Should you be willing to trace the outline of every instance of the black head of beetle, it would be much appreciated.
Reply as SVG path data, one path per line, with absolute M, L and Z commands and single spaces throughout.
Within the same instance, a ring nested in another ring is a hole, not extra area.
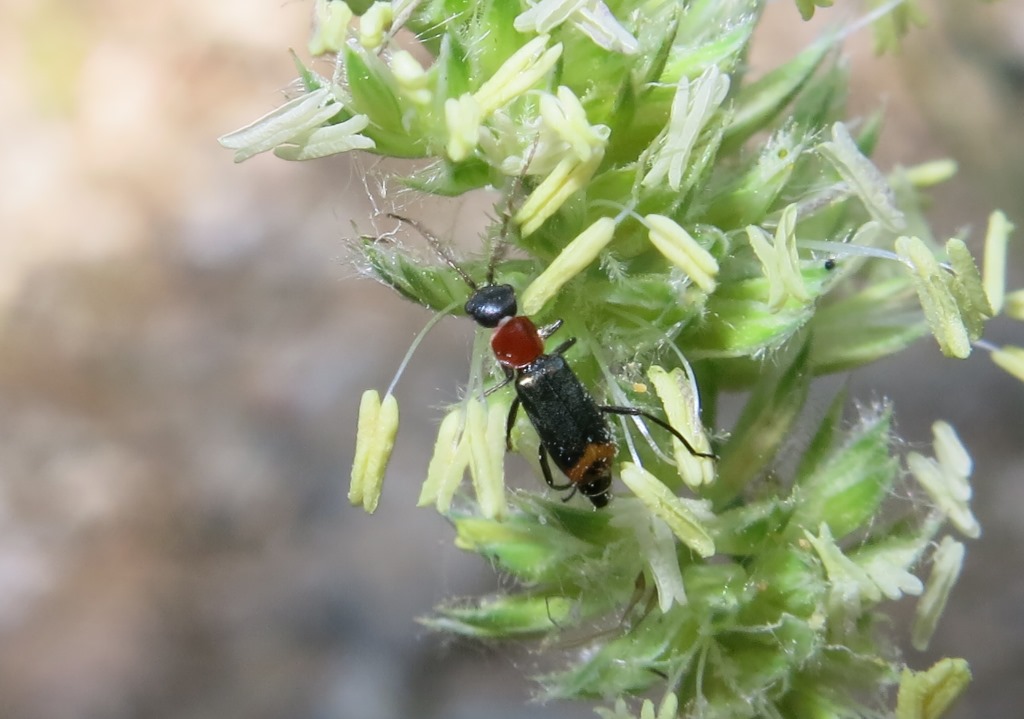
M 507 317 L 514 317 L 517 313 L 517 303 L 514 289 L 511 285 L 503 284 L 501 285 L 487 285 L 476 290 L 470 297 L 464 306 L 465 312 L 480 325 L 487 328 L 495 328 L 501 320 Z

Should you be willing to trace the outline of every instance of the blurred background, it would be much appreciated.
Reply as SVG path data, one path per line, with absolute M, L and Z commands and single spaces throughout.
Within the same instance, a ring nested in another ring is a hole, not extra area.
M 295 73 L 286 48 L 304 48 L 312 2 L 225 0 L 210 3 L 47 0 L 0 0 L 0 700 L 0 717 L 11 719 L 169 717 L 193 719 L 593 716 L 586 706 L 527 704 L 532 688 L 521 676 L 544 669 L 525 647 L 454 643 L 424 631 L 414 621 L 445 597 L 491 591 L 499 583 L 486 563 L 451 549 L 451 529 L 432 511 L 413 508 L 442 407 L 464 382 L 472 328 L 448 319 L 429 337 L 399 387 L 403 423 L 379 511 L 371 519 L 345 501 L 359 394 L 369 386 L 383 389 L 427 313 L 359 275 L 347 258 L 353 219 L 364 225 L 370 206 L 361 179 L 373 158 L 289 164 L 264 155 L 237 167 L 214 139 L 275 107 Z M 932 341 L 853 377 L 854 397 L 895 399 L 901 433 L 910 444 L 928 443 L 934 418 L 953 421 L 976 458 L 974 507 L 985 534 L 969 546 L 966 567 L 929 655 L 907 654 L 919 668 L 941 654 L 968 657 L 976 679 L 954 716 L 1017 717 L 1024 702 L 1024 573 L 1019 560 L 1024 532 L 1024 386 L 994 369 L 982 352 L 963 364 L 942 358 Z M 878 161 L 884 167 L 952 155 L 962 174 L 936 191 L 933 216 L 940 235 L 969 227 L 977 248 L 990 209 L 999 206 L 1024 228 L 1024 4 L 925 1 L 932 25 L 913 33 L 900 56 L 875 59 L 867 34 L 851 40 L 854 116 L 886 104 L 889 121 Z M 775 2 L 756 44 L 754 71 L 789 57 L 850 6 L 820 13 L 815 24 L 800 28 L 792 2 Z M 433 225 L 445 233 L 480 225 L 480 207 L 457 202 Z M 1024 344 L 1019 325 L 995 322 L 991 340 Z M 1017 231 L 1011 287 L 1023 285 L 1021 231 Z

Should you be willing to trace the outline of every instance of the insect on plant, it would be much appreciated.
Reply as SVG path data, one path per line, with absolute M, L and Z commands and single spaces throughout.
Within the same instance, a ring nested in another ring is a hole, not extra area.
M 693 456 L 714 459 L 715 455 L 698 451 L 683 435 L 665 421 L 640 408 L 598 404 L 579 379 L 563 355 L 576 343 L 576 338 L 567 339 L 547 354 L 543 342 L 561 327 L 561 319 L 538 328 L 528 316 L 519 315 L 516 293 L 510 284 L 495 284 L 496 261 L 504 249 L 507 226 L 492 249 L 484 284 L 479 284 L 457 263 L 446 245 L 416 220 L 390 213 L 389 217 L 410 225 L 419 232 L 438 255 L 473 291 L 464 306 L 465 311 L 479 326 L 494 330 L 489 343 L 506 379 L 489 390 L 488 395 L 512 382 L 517 392 L 509 410 L 506 427 L 506 447 L 511 451 L 511 435 L 520 407 L 525 411 L 539 438 L 538 460 L 546 483 L 554 490 L 571 490 L 562 501 L 568 501 L 579 491 L 598 508 L 608 505 L 612 480 L 612 463 L 617 452 L 617 445 L 605 415 L 620 415 L 642 417 L 667 430 L 680 441 Z M 549 462 L 549 456 L 568 481 L 556 484 Z

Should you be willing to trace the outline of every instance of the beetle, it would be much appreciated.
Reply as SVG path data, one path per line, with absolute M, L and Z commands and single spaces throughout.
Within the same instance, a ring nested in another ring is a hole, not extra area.
M 506 446 L 511 451 L 511 435 L 520 407 L 524 410 L 539 438 L 538 460 L 546 483 L 554 490 L 572 490 L 562 501 L 568 501 L 577 491 L 587 497 L 596 508 L 604 507 L 609 503 L 613 464 L 618 448 L 605 415 L 640 416 L 665 429 L 682 442 L 693 456 L 714 459 L 716 455 L 697 451 L 685 437 L 665 421 L 639 408 L 598 404 L 563 356 L 577 341 L 570 337 L 549 354 L 544 351 L 544 341 L 562 326 L 561 319 L 539 328 L 528 316 L 519 315 L 515 289 L 509 284 L 495 284 L 493 257 L 484 285 L 477 284 L 454 259 L 438 239 L 416 221 L 399 215 L 388 215 L 410 225 L 423 235 L 438 254 L 471 288 L 472 293 L 464 305 L 465 312 L 480 326 L 494 330 L 490 342 L 495 357 L 507 378 L 488 392 L 493 392 L 510 383 L 514 385 L 516 396 L 510 407 L 506 425 Z M 569 481 L 556 484 L 549 462 L 549 457 Z

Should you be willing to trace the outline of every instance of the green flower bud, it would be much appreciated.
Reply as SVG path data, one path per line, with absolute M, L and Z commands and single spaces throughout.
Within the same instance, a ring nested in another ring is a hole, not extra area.
M 998 315 L 1002 310 L 1005 293 L 1006 258 L 1008 239 L 1014 228 L 1002 211 L 996 211 L 990 215 L 986 234 L 983 271 L 983 281 L 986 295 L 993 313 Z
M 655 365 L 649 368 L 647 375 L 651 381 L 663 405 L 670 425 L 688 439 L 692 448 L 700 453 L 711 454 L 711 447 L 700 418 L 700 406 L 695 381 L 685 376 L 682 370 L 677 368 L 670 373 Z M 714 458 L 697 457 L 676 438 L 672 437 L 673 453 L 679 477 L 691 487 L 695 487 L 712 482 L 715 475 Z
M 460 304 L 465 301 L 467 290 L 465 283 L 454 271 L 446 267 L 420 265 L 388 244 L 379 242 L 378 238 L 364 238 L 362 244 L 363 255 L 377 278 L 409 299 L 436 311 L 440 311 L 456 302 Z
M 927 648 L 961 570 L 965 551 L 964 545 L 947 536 L 943 538 L 932 559 L 932 571 L 924 591 L 917 605 L 912 635 L 912 643 L 917 650 L 923 651 Z
M 371 120 L 365 134 L 375 142 L 377 152 L 402 157 L 420 157 L 424 152 L 422 137 L 407 124 L 405 109 L 399 98 L 398 85 L 388 66 L 375 54 L 357 46 L 346 45 L 342 54 L 350 98 L 349 105 L 355 113 L 366 115 Z
M 890 455 L 890 436 L 891 414 L 887 409 L 874 417 L 865 418 L 843 445 L 818 462 L 812 471 L 798 478 L 792 492 L 796 502 L 790 522 L 791 532 L 800 527 L 813 529 L 820 522 L 826 523 L 835 538 L 840 539 L 859 528 L 874 516 L 882 502 L 890 493 L 899 468 L 897 462 Z
M 845 555 L 835 542 L 827 525 L 823 523 L 819 527 L 817 536 L 805 530 L 804 535 L 814 548 L 820 558 L 828 579 L 827 606 L 830 624 L 838 631 L 840 636 L 853 630 L 855 621 L 862 613 L 865 603 L 871 605 L 881 600 L 882 595 L 878 586 L 864 570 Z
M 1008 346 L 995 349 L 992 353 L 992 360 L 1000 367 L 1024 382 L 1024 348 L 1012 346 Z
M 835 123 L 832 127 L 832 140 L 819 145 L 817 150 L 833 167 L 847 184 L 850 191 L 858 197 L 872 217 L 890 231 L 897 232 L 906 227 L 906 220 L 902 213 L 896 206 L 892 189 L 872 162 L 863 155 L 851 137 L 845 125 L 841 123 Z
M 485 117 L 504 106 L 530 89 L 546 77 L 561 55 L 563 47 L 560 43 L 548 48 L 548 37 L 542 34 L 525 44 L 503 63 L 494 75 L 481 85 L 474 95 L 474 99 L 481 110 L 481 114 Z
M 684 169 L 687 165 L 701 133 L 725 100 L 729 89 L 729 78 L 712 65 L 693 83 L 685 76 L 679 80 L 671 108 L 670 119 L 654 153 L 651 167 L 643 179 L 642 184 L 648 187 L 658 185 L 667 179 L 668 186 L 677 192 L 680 188 Z
M 651 513 L 642 502 L 632 499 L 621 499 L 616 502 L 612 524 L 632 533 L 646 565 L 646 569 L 654 580 L 660 611 L 667 612 L 675 604 L 687 604 L 687 597 L 679 564 L 676 541 L 672 531 L 666 523 Z
M 919 238 L 903 236 L 896 240 L 896 251 L 913 269 L 913 277 L 920 301 L 930 328 L 944 354 L 951 357 L 966 358 L 971 352 L 969 333 L 943 270 L 929 248 Z
M 968 538 L 980 537 L 980 526 L 968 506 L 972 493 L 968 478 L 972 470 L 972 462 L 952 428 L 944 422 L 937 422 L 932 426 L 935 439 L 936 459 L 927 458 L 913 451 L 907 455 L 907 467 L 935 503 L 937 508 Z
M 966 245 L 962 240 L 954 238 L 947 242 L 946 249 L 954 274 L 949 280 L 950 289 L 960 310 L 961 316 L 971 341 L 976 341 L 981 337 L 985 321 L 991 318 L 994 314 L 982 283 L 982 278 Z
M 505 449 L 505 419 L 508 413 L 508 406 L 500 403 L 494 403 L 485 409 L 485 405 L 479 402 L 470 402 L 467 408 L 466 423 L 474 487 L 481 510 L 486 518 L 502 517 L 508 511 L 505 493 L 503 464 Z
M 474 605 L 461 607 L 455 606 L 438 608 L 439 615 L 420 619 L 421 623 L 432 629 L 478 638 L 502 638 L 533 635 L 557 629 L 561 623 L 568 621 L 574 604 L 569 600 L 559 596 L 522 594 L 496 597 Z
M 292 160 L 311 160 L 356 149 L 375 149 L 374 140 L 359 134 L 369 126 L 369 118 L 364 115 L 357 115 L 343 122 L 327 125 L 288 139 L 274 148 L 274 154 L 281 159 Z
M 516 214 L 514 218 L 524 236 L 529 235 L 535 231 L 549 218 L 556 213 L 571 196 L 585 186 L 599 166 L 604 154 L 596 151 L 587 162 L 582 162 L 573 157 L 564 158 L 533 192 Z
M 591 264 L 612 239 L 616 223 L 610 218 L 600 218 L 570 242 L 526 290 L 522 297 L 523 312 L 527 315 L 534 315 L 540 312 L 546 303 L 570 280 Z
M 652 513 L 667 524 L 678 538 L 703 558 L 715 554 L 715 549 L 713 540 L 699 518 L 697 513 L 707 511 L 692 501 L 688 501 L 676 496 L 659 480 L 641 467 L 631 463 L 625 463 L 620 474 L 621 479 L 629 488 L 648 508 Z
M 758 221 L 769 213 L 779 195 L 790 181 L 806 141 L 802 134 L 788 126 L 772 136 L 748 170 L 713 198 L 707 213 L 707 220 L 724 227 L 742 227 Z
M 878 587 L 885 597 L 891 600 L 898 600 L 905 594 L 915 596 L 921 594 L 924 585 L 919 578 L 910 571 L 916 564 L 927 546 L 928 537 L 914 536 L 892 536 L 858 548 L 850 554 L 850 558 L 862 569 Z
M 295 98 L 247 126 L 219 138 L 218 142 L 226 148 L 235 150 L 234 162 L 241 162 L 255 155 L 272 149 L 283 143 L 317 129 L 342 110 L 329 88 L 321 88 Z
M 759 227 L 748 226 L 747 232 L 750 243 L 762 265 L 769 285 L 768 306 L 773 311 L 777 311 L 789 302 L 804 303 L 811 301 L 800 270 L 796 244 L 796 205 L 789 205 L 783 212 L 774 236 L 774 244 L 769 243 L 767 233 Z
M 435 502 L 439 512 L 445 513 L 449 511 L 454 495 L 470 462 L 469 445 L 464 433 L 465 419 L 465 412 L 460 408 L 448 413 L 440 425 L 434 452 L 427 470 L 427 477 L 422 487 L 417 506 L 425 506 Z
M 565 564 L 591 552 L 591 545 L 567 533 L 561 528 L 538 524 L 523 515 L 515 514 L 505 520 L 494 520 L 472 516 L 455 516 L 453 520 L 457 533 L 455 543 L 458 548 L 490 558 L 503 569 L 510 572 L 526 584 L 554 583 L 566 588 L 572 585 L 572 576 L 564 571 Z
M 946 182 L 954 176 L 958 169 L 957 163 L 950 159 L 941 159 L 920 164 L 905 170 L 906 179 L 915 187 L 928 187 Z
M 701 246 L 686 230 L 669 218 L 662 215 L 651 214 L 643 218 L 649 229 L 649 240 L 670 262 L 681 270 L 704 292 L 711 293 L 716 289 L 715 277 L 719 270 L 719 266 L 713 255 Z
M 366 390 L 360 404 L 355 454 L 348 497 L 353 505 L 361 504 L 367 512 L 372 514 L 377 506 L 384 474 L 393 448 L 398 426 L 398 408 L 396 399 L 390 394 L 386 395 L 382 403 L 377 390 Z
M 390 66 L 401 94 L 409 99 L 414 103 L 420 105 L 426 105 L 432 101 L 432 93 L 428 87 L 429 77 L 424 69 L 411 53 L 399 49 L 392 54 Z
M 314 33 L 309 42 L 308 49 L 310 55 L 317 56 L 329 53 L 337 53 L 344 47 L 353 13 L 346 3 L 328 0 L 316 0 L 314 14 Z
M 546 34 L 568 21 L 586 35 L 600 47 L 610 51 L 631 54 L 637 52 L 638 44 L 636 38 L 621 25 L 603 2 L 593 2 L 581 3 L 575 0 L 543 0 L 517 16 L 514 23 L 515 29 L 520 32 L 534 32 Z
M 358 32 L 358 38 L 361 45 L 368 50 L 375 51 L 384 43 L 386 33 L 390 28 L 394 17 L 391 2 L 381 1 L 372 4 L 360 17 Z
M 450 159 L 455 162 L 460 162 L 468 158 L 476 147 L 479 140 L 479 133 L 483 117 L 483 111 L 473 96 L 467 93 L 458 98 L 450 98 L 445 101 L 444 110 L 448 135 L 447 154 Z
M 971 673 L 966 661 L 962 659 L 948 658 L 939 661 L 926 671 L 915 672 L 905 667 L 900 677 L 899 690 L 895 714 L 896 719 L 939 719 L 961 695 L 971 681 Z
M 603 125 L 590 126 L 584 107 L 570 88 L 561 85 L 557 90 L 556 96 L 546 93 L 540 94 L 539 107 L 540 116 L 546 129 L 567 145 L 581 162 L 588 162 L 595 151 L 602 151 L 607 141 L 609 128 Z M 540 158 L 535 158 L 534 163 L 538 162 Z
M 1005 294 L 1005 299 L 1002 310 L 1008 316 L 1014 319 L 1020 320 L 1024 320 L 1024 289 Z M 990 298 L 991 301 L 991 294 L 989 294 Z

